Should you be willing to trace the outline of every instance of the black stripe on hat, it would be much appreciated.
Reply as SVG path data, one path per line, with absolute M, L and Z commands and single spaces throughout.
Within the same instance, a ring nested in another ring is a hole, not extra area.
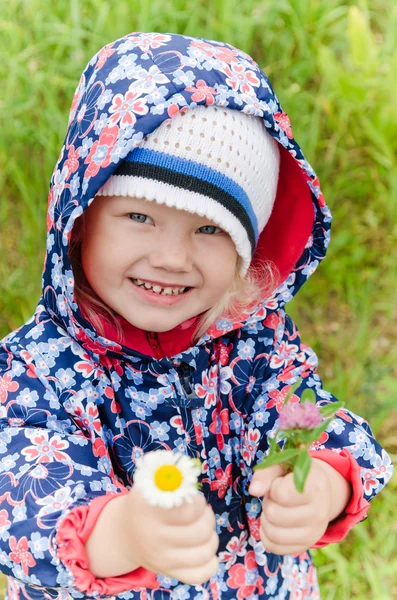
M 228 210 L 238 219 L 246 231 L 251 247 L 251 254 L 253 254 L 255 249 L 255 234 L 249 217 L 243 207 L 231 194 L 209 182 L 200 179 L 191 175 L 181 173 L 152 164 L 142 163 L 136 161 L 132 162 L 123 161 L 118 167 L 113 175 L 125 175 L 141 177 L 160 181 L 179 188 L 198 193 L 211 198 Z

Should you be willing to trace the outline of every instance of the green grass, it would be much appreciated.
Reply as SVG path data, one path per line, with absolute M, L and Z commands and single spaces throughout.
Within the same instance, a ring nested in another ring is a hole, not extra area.
M 316 170 L 335 219 L 328 258 L 291 304 L 291 313 L 299 325 L 306 343 L 313 345 L 320 358 L 320 372 L 328 389 L 344 400 L 348 407 L 369 419 L 380 441 L 395 457 L 397 453 L 397 366 L 397 262 L 394 254 L 397 243 L 397 44 L 397 6 L 394 0 L 343 2 L 335 0 L 168 0 L 121 0 L 112 3 L 105 0 L 29 0 L 8 0 L 0 6 L 1 87 L 0 114 L 0 337 L 29 318 L 39 298 L 41 271 L 44 257 L 46 198 L 50 176 L 63 141 L 70 103 L 80 74 L 91 56 L 104 44 L 133 30 L 174 32 L 226 41 L 250 53 L 269 75 L 285 110 L 289 113 L 297 139 Z M 397 489 L 397 479 L 374 501 L 368 521 L 356 527 L 342 544 L 315 551 L 315 561 L 318 566 L 323 600 L 386 600 L 397 598 L 397 512 L 394 499 Z

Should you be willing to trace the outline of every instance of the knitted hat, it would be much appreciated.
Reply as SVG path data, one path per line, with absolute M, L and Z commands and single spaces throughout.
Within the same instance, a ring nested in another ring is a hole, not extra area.
M 178 113 L 170 120 L 165 121 L 136 148 L 130 152 L 97 194 L 105 196 L 127 196 L 145 199 L 207 217 L 229 234 L 243 260 L 241 271 L 243 277 L 248 268 L 259 237 L 270 216 L 276 196 L 279 166 L 279 152 L 277 144 L 267 132 L 262 119 L 248 115 L 237 110 L 213 106 L 199 106 L 182 113 Z

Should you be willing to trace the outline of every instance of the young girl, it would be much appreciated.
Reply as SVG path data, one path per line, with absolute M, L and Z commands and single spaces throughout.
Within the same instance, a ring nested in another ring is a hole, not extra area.
M 82 75 L 73 100 L 65 142 L 52 178 L 49 196 L 47 249 L 42 296 L 32 319 L 2 340 L 0 358 L 1 440 L 1 571 L 8 575 L 8 600 L 119 597 L 125 599 L 319 599 L 316 576 L 308 548 L 340 541 L 354 524 L 365 518 L 369 501 L 387 483 L 393 470 L 364 420 L 342 408 L 311 451 L 315 459 L 303 494 L 296 493 L 291 476 L 276 467 L 253 473 L 253 467 L 267 453 L 269 436 L 277 429 L 279 411 L 291 386 L 302 377 L 303 382 L 290 400 L 297 402 L 306 387 L 314 389 L 319 403 L 333 402 L 335 397 L 322 389 L 314 352 L 303 343 L 284 307 L 323 259 L 329 239 L 330 214 L 321 194 L 317 177 L 294 139 L 290 124 L 263 72 L 248 55 L 224 43 L 171 34 L 133 33 L 104 47 L 93 57 Z M 137 458 L 161 448 L 200 458 L 202 493 L 178 509 L 154 509 L 133 486 Z

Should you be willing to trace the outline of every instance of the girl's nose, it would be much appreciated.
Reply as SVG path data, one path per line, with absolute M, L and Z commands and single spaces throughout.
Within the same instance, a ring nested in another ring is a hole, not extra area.
M 192 267 L 192 261 L 191 252 L 187 240 L 181 236 L 173 235 L 166 236 L 163 236 L 157 240 L 156 247 L 152 249 L 150 256 L 150 262 L 151 266 L 177 272 L 189 272 Z

